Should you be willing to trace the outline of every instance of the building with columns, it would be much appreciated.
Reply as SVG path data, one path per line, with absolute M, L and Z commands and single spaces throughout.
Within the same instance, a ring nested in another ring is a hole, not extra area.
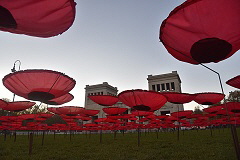
M 159 92 L 177 92 L 181 93 L 181 81 L 177 71 L 172 71 L 172 73 L 163 74 L 157 75 L 148 75 L 147 79 L 148 81 L 148 89 L 151 90 Z M 106 82 L 101 83 L 103 84 L 90 85 L 86 85 L 85 90 L 85 108 L 88 109 L 100 110 L 99 114 L 98 115 L 94 117 L 94 119 L 98 118 L 102 118 L 105 117 L 105 113 L 102 110 L 103 106 L 97 104 L 88 98 L 89 95 L 112 95 L 116 96 L 118 94 L 118 90 L 117 87 L 114 87 L 110 85 Z M 158 115 L 162 115 L 171 114 L 169 113 L 175 112 L 179 110 L 184 110 L 182 104 L 178 104 L 166 103 L 160 110 L 156 111 L 157 116 Z M 119 102 L 114 106 L 123 107 L 127 107 L 126 105 L 120 102 Z M 125 113 L 130 113 L 130 108 L 128 107 L 129 108 L 127 112 Z
M 147 77 L 148 82 L 148 86 L 149 90 L 152 90 L 158 92 L 177 92 L 181 93 L 181 81 L 177 71 L 172 71 L 172 73 L 163 74 L 157 75 L 148 75 L 148 79 Z M 174 104 L 167 102 L 158 112 L 157 114 L 159 115 L 163 115 L 170 114 L 170 113 L 184 110 L 183 105 L 181 104 Z

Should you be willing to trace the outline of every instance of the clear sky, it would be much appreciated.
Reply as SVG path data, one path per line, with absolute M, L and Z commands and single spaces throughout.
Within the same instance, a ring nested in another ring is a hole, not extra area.
M 119 92 L 130 89 L 148 89 L 147 79 L 147 75 L 154 75 L 168 73 L 176 70 L 179 74 L 182 81 L 182 91 L 186 93 L 211 92 L 221 92 L 218 78 L 216 74 L 198 65 L 194 65 L 178 61 L 170 55 L 159 41 L 159 29 L 162 22 L 175 7 L 183 2 L 183 0 L 76 0 L 77 4 L 76 9 L 76 17 L 73 26 L 67 31 L 61 35 L 50 38 L 40 38 L 21 35 L 17 35 L 5 32 L 0 32 L 1 60 L 0 78 L 11 72 L 14 61 L 19 60 L 22 62 L 21 69 L 45 69 L 54 70 L 65 73 L 77 81 L 75 88 L 71 92 L 75 98 L 70 102 L 64 105 L 84 106 L 85 86 L 88 85 L 100 84 L 103 82 L 107 82 L 111 85 L 118 88 Z M 224 89 L 226 94 L 236 89 L 225 84 L 227 80 L 239 74 L 240 60 L 239 51 L 231 57 L 221 62 L 207 65 L 221 74 Z M 13 95 L 0 83 L 0 98 L 7 98 L 12 99 Z M 193 102 L 185 105 L 185 109 L 193 109 L 197 104 Z M 24 100 L 21 98 L 16 96 L 16 100 Z

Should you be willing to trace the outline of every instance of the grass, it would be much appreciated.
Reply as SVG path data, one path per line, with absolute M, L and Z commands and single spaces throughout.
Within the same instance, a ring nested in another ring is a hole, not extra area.
M 123 136 L 121 133 L 118 133 L 115 140 L 113 134 L 103 134 L 102 141 L 100 145 L 99 134 L 92 134 L 90 135 L 80 134 L 72 136 L 72 140 L 70 141 L 70 135 L 56 135 L 56 139 L 54 140 L 53 135 L 45 135 L 44 145 L 42 147 L 42 135 L 34 136 L 33 151 L 31 156 L 28 155 L 28 136 L 24 135 L 17 135 L 17 140 L 15 143 L 13 137 L 8 136 L 5 142 L 2 134 L 0 137 L 0 160 L 34 160 L 32 159 L 40 160 L 182 160 L 180 159 L 189 160 L 232 160 L 236 159 L 235 151 L 233 147 L 233 143 L 230 132 L 230 129 L 214 129 L 212 138 L 210 134 L 210 130 L 201 130 L 197 131 L 195 130 L 180 132 L 180 140 L 177 142 L 177 132 L 160 132 L 158 139 L 156 132 L 145 133 L 141 133 L 141 139 L 140 146 L 137 145 L 137 133 L 128 133 Z

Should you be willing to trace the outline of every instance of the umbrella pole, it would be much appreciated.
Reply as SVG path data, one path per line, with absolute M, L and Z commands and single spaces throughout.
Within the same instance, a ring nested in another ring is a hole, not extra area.
M 102 130 L 100 130 L 100 143 L 102 143 Z
M 45 131 L 43 131 L 42 136 L 42 147 L 44 143 L 45 134 Z
M 138 146 L 140 146 L 140 128 L 138 126 Z
M 33 133 L 31 132 L 29 136 L 29 155 L 33 154 L 32 153 L 33 141 Z
M 236 153 L 237 159 L 240 160 L 240 148 L 239 144 L 238 137 L 236 129 L 236 126 L 231 124 L 231 132 L 233 140 L 234 146 Z M 219 79 L 220 86 L 223 94 L 224 94 L 224 92 L 221 79 L 220 74 L 214 70 L 200 63 L 200 65 L 201 65 L 211 71 L 217 74 Z M 224 102 L 226 105 L 226 101 L 224 96 Z M 228 112 L 228 108 L 226 106 L 226 108 Z M 228 117 L 229 119 L 229 116 Z
M 14 133 L 14 142 L 16 142 L 16 130 Z

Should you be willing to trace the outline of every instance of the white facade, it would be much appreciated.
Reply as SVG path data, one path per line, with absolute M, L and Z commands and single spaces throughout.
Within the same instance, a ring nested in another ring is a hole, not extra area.
M 147 77 L 148 82 L 148 86 L 149 90 L 151 90 L 159 92 L 177 92 L 181 93 L 181 81 L 177 71 L 172 71 L 172 73 L 163 74 L 157 75 L 148 75 L 148 79 Z M 155 113 L 158 115 L 162 115 L 169 114 L 173 112 L 177 112 L 179 107 L 179 111 L 185 110 L 184 109 L 182 104 L 174 104 L 167 102 L 160 110 Z

